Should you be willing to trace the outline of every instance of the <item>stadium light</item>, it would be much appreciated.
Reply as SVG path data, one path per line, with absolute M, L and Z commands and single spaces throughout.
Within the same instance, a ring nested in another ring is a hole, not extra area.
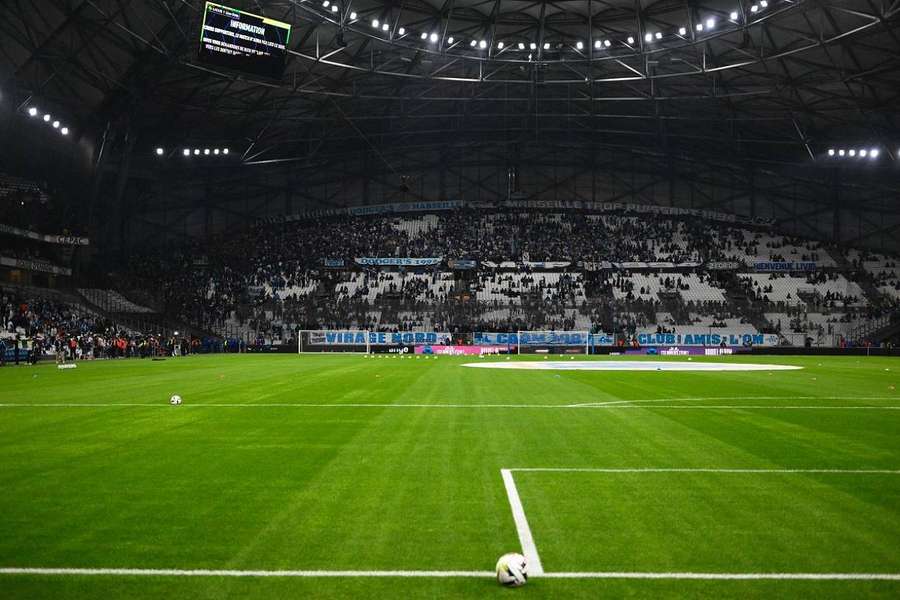
M 601 48 L 601 44 L 602 44 L 601 40 L 596 40 L 594 43 L 594 48 L 599 50 Z
M 878 157 L 880 153 L 879 149 L 875 148 L 872 148 L 869 152 L 869 157 L 873 159 Z
M 576 43 L 576 49 L 578 50 L 582 50 L 584 46 L 583 43 L 584 42 L 578 41 Z
M 43 118 L 44 122 L 49 122 L 51 119 L 51 115 L 49 114 L 44 114 Z
M 38 111 L 36 107 L 30 107 L 28 110 L 28 115 L 31 117 L 33 117 L 37 115 Z
M 851 149 L 848 151 L 848 155 L 851 157 L 855 157 L 856 153 L 856 151 L 855 149 Z
M 680 27 L 678 31 L 679 35 L 684 36 L 686 35 L 686 31 L 687 31 L 685 27 Z
M 865 149 L 861 149 L 859 152 L 859 156 L 862 157 L 866 157 L 868 153 L 869 152 Z
M 734 11 L 732 11 L 729 16 L 731 21 L 736 22 L 738 21 L 739 16 L 738 12 Z
M 398 35 L 402 36 L 405 35 L 405 29 L 404 27 L 400 27 L 397 32 L 398 34 Z
M 653 36 L 651 33 L 646 33 L 644 37 L 644 40 L 647 42 L 652 42 Z
M 611 41 L 609 40 L 605 40 L 604 42 L 604 46 L 608 48 L 611 46 Z
M 525 49 L 525 45 L 523 42 L 519 42 L 518 44 L 518 48 L 519 50 L 523 50 Z
M 200 149 L 194 149 L 194 155 L 200 155 Z
M 420 39 L 422 40 L 426 40 L 428 36 L 429 35 L 425 32 L 422 32 L 420 35 Z
M 186 148 L 184 148 L 183 151 L 183 156 L 188 157 L 190 156 L 190 149 Z
M 329 0 L 325 0 L 322 2 L 322 6 L 326 8 L 328 8 L 330 4 L 330 2 Z
M 164 153 L 164 149 L 161 147 L 157 147 L 155 150 L 155 152 L 157 156 L 162 156 Z
M 386 32 L 390 30 L 389 29 L 390 27 L 388 23 L 384 23 L 383 25 L 382 23 L 382 30 Z
M 835 150 L 832 148 L 828 150 L 828 155 L 830 156 L 834 156 L 835 154 Z
M 759 8 L 759 6 L 755 4 L 753 5 L 751 5 L 750 10 L 751 13 L 755 14 L 758 12 Z
M 766 8 L 768 5 L 768 1 L 766 0 L 761 0 L 760 5 L 762 8 Z
M 62 135 L 67 136 L 69 132 L 69 131 L 68 127 L 62 127 L 60 131 Z
M 432 43 L 436 43 L 437 42 L 439 38 L 438 34 L 433 32 L 433 33 L 430 34 L 429 39 Z
M 223 150 L 223 154 L 227 155 L 229 154 L 229 150 L 228 148 L 224 148 Z
M 497 45 L 497 48 L 501 50 L 504 48 L 504 42 L 500 41 Z
M 210 154 L 210 150 L 211 149 L 207 148 L 205 149 L 204 150 L 204 155 L 208 155 Z
M 714 29 L 716 22 L 715 18 L 710 17 L 706 20 L 705 25 L 707 29 Z
M 357 13 L 354 11 L 352 11 L 349 16 L 349 17 L 351 20 L 355 20 L 357 17 Z
M 551 45 L 547 42 L 546 41 L 543 45 L 543 49 L 545 50 L 549 50 L 550 46 Z
M 660 40 L 662 37 L 662 33 L 660 32 L 656 32 L 655 36 L 657 40 Z
M 843 149 L 839 149 L 838 151 L 838 155 L 842 157 L 845 156 L 845 150 Z
M 474 47 L 473 48 L 477 45 L 477 41 L 473 39 L 473 40 L 470 41 L 470 47 Z
M 480 40 L 478 44 L 479 48 L 481 49 L 485 49 L 487 46 L 487 42 L 484 40 Z
M 633 45 L 635 41 L 634 37 L 632 36 L 628 36 L 627 41 L 627 42 L 629 45 Z
M 380 23 L 378 19 L 373 19 L 371 22 L 372 27 L 377 29 L 380 25 Z
M 696 31 L 701 32 L 703 31 L 704 27 L 702 23 L 697 23 L 695 27 L 696 29 Z
M 535 42 L 531 42 L 529 45 L 530 50 L 536 50 L 537 46 Z
M 448 37 L 447 42 L 448 45 L 452 45 L 454 42 L 454 38 L 455 37 L 452 36 Z
M 60 123 L 58 120 L 54 120 L 52 124 L 53 128 L 57 129 L 60 127 Z
M 331 10 L 334 13 L 338 12 L 338 6 L 336 5 L 332 5 Z
M 215 155 L 219 155 L 220 151 L 218 148 L 216 148 L 213 150 L 213 154 Z

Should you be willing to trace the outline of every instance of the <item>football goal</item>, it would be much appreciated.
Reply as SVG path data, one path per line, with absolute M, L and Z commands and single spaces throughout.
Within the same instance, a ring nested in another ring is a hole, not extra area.
M 517 342 L 518 354 L 589 354 L 590 335 L 588 331 L 517 331 Z

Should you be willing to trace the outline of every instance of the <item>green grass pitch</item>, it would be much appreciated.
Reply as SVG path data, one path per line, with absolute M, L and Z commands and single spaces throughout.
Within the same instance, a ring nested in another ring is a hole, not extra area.
M 0 568 L 365 571 L 490 571 L 500 554 L 523 549 L 500 469 L 510 470 L 546 574 L 590 572 L 754 574 L 801 573 L 900 573 L 900 361 L 879 358 L 741 357 L 692 359 L 800 365 L 803 370 L 713 373 L 503 370 L 461 368 L 471 357 L 428 359 L 367 358 L 352 355 L 226 355 L 147 361 L 95 362 L 62 371 L 51 366 L 0 369 Z M 647 598 L 900 597 L 900 580 L 660 579 L 535 577 L 522 589 L 507 590 L 488 577 L 225 577 L 221 576 L 28 574 L 0 571 L 0 598 L 550 598 L 642 597 Z M 185 398 L 180 408 L 167 405 L 173 392 Z

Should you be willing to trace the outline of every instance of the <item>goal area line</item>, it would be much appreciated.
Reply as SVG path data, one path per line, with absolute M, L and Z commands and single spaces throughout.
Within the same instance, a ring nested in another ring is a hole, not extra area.
M 121 568 L 67 568 L 8 567 L 0 569 L 0 575 L 39 576 L 199 577 L 258 578 L 494 578 L 496 573 L 489 571 L 441 570 L 228 570 L 206 569 L 143 569 Z M 612 579 L 693 580 L 801 580 L 824 581 L 900 581 L 900 573 L 737 573 L 715 572 L 611 572 L 546 572 L 532 577 L 555 579 Z

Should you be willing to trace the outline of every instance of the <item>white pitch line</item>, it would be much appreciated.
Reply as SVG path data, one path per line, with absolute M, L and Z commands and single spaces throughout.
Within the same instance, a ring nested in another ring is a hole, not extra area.
M 349 577 L 388 578 L 393 577 L 416 578 L 448 578 L 452 577 L 487 578 L 496 576 L 493 571 L 415 570 L 227 570 L 205 569 L 142 569 L 120 568 L 0 568 L 0 575 L 77 575 L 88 576 L 158 576 L 181 577 L 311 577 L 334 578 Z
M 900 470 L 882 469 L 826 469 L 822 468 L 812 469 L 791 468 L 773 469 L 739 468 L 590 468 L 568 467 L 524 467 L 504 469 L 502 471 L 515 472 L 572 472 L 605 473 L 725 473 L 748 474 L 861 474 L 900 475 Z
M 496 575 L 493 571 L 413 570 L 224 570 L 202 569 L 141 569 L 119 568 L 44 568 L 10 567 L 0 569 L 0 575 L 83 576 L 168 577 L 221 577 L 254 578 L 278 577 L 291 578 L 297 577 L 308 578 L 492 578 Z M 539 574 L 533 573 L 533 565 L 531 576 L 558 579 L 662 579 L 685 580 L 803 580 L 826 581 L 900 581 L 900 573 L 743 573 L 709 572 L 546 572 Z
M 511 471 L 507 469 L 501 469 L 501 474 L 507 494 L 523 553 L 528 563 L 529 574 L 539 576 L 544 573 L 540 559 Z
M 693 572 L 552 572 L 541 575 L 546 578 L 573 579 L 667 579 L 690 580 L 810 580 L 821 581 L 844 580 L 866 580 L 900 581 L 900 574 L 892 573 L 715 573 Z

